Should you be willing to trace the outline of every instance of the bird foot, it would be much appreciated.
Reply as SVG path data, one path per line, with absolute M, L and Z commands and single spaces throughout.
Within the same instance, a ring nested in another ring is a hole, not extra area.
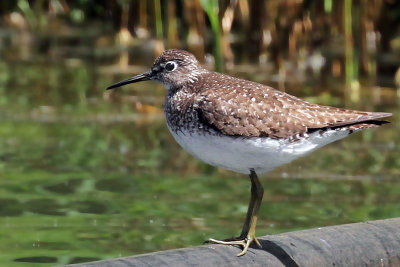
M 248 236 L 244 238 L 242 237 L 235 238 L 224 240 L 218 240 L 211 238 L 205 242 L 210 243 L 212 243 L 226 245 L 238 245 L 243 247 L 243 249 L 241 253 L 237 254 L 238 257 L 245 255 L 251 243 L 254 242 L 261 248 L 262 248 L 261 244 L 260 243 L 256 238 L 257 237 L 253 236 L 248 235 Z

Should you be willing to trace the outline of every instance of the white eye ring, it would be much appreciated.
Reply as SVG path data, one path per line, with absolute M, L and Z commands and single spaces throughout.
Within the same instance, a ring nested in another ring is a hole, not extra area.
M 166 63 L 164 68 L 168 71 L 170 72 L 175 70 L 176 69 L 178 65 L 177 63 L 173 61 L 170 61 Z

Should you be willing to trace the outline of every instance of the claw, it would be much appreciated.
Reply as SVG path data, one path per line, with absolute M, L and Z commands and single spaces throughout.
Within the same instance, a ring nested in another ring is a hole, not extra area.
M 247 252 L 249 247 L 253 241 L 261 248 L 262 247 L 259 241 L 254 237 L 249 236 L 241 240 L 223 241 L 210 238 L 210 239 L 206 241 L 208 243 L 212 243 L 226 245 L 238 245 L 243 247 L 243 249 L 241 253 L 237 254 L 238 257 L 243 256 Z
M 208 241 L 208 242 L 217 244 L 228 245 L 238 245 L 245 246 L 245 240 L 238 240 L 226 241 L 218 240 L 211 238 Z

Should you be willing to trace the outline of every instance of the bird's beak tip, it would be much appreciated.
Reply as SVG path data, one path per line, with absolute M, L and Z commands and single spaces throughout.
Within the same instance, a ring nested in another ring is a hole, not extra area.
M 151 73 L 149 72 L 141 74 L 140 74 L 122 81 L 115 83 L 107 87 L 106 90 L 114 89 L 114 88 L 122 86 L 128 84 L 143 81 L 150 80 L 151 78 Z

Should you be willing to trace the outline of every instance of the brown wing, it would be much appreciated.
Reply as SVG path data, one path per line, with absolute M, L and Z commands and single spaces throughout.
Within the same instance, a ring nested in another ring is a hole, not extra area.
M 218 85 L 211 88 L 205 88 L 200 92 L 197 104 L 199 113 L 202 119 L 213 127 L 225 134 L 232 135 L 259 137 L 286 138 L 313 131 L 326 128 L 335 128 L 348 126 L 352 125 L 352 129 L 363 128 L 367 128 L 384 123 L 386 122 L 376 120 L 380 118 L 391 116 L 391 113 L 380 113 L 349 110 L 313 104 L 266 86 L 256 83 L 234 78 L 229 76 L 215 73 L 213 78 L 219 81 Z

